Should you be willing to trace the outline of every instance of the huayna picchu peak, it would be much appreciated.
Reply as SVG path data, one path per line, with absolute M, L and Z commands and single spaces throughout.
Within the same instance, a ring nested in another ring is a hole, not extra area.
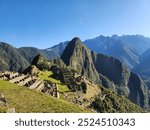
M 91 51 L 82 43 L 80 39 L 76 37 L 77 38 L 74 38 L 69 42 L 62 55 L 61 54 L 61 58 L 67 66 L 69 66 L 74 69 L 80 74 L 84 76 L 89 80 L 96 83 L 99 83 L 99 76 L 94 66 L 93 61 L 91 55 Z

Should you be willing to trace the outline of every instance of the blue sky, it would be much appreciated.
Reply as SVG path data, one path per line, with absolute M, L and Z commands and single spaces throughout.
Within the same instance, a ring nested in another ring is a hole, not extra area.
M 114 34 L 122 35 L 123 34 L 140 34 L 145 36 L 150 37 L 150 4 L 150 0 L 0 0 L 0 41 L 4 41 L 9 43 L 16 47 L 28 46 L 32 46 L 40 48 L 47 48 L 59 43 L 59 42 L 69 40 L 76 36 L 80 37 L 82 41 L 83 40 L 95 37 L 101 35 L 110 36 Z

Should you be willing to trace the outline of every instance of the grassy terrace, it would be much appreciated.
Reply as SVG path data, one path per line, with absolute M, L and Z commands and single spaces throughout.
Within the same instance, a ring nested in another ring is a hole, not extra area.
M 48 80 L 54 83 L 57 83 L 58 85 L 58 87 L 60 92 L 66 92 L 70 90 L 68 88 L 67 85 L 62 84 L 60 81 L 53 78 L 52 79 L 52 74 L 54 74 L 50 71 L 41 71 L 39 75 L 40 78 L 44 80 Z
M 88 112 L 81 108 L 66 101 L 59 99 L 57 99 L 46 94 L 44 94 L 34 90 L 30 90 L 25 87 L 19 86 L 15 84 L 10 83 L 7 81 L 0 80 L 0 93 L 3 93 L 5 97 L 8 102 L 9 109 L 10 108 L 15 108 L 16 112 L 52 112 L 56 113 L 58 112 L 60 113 L 65 112 L 63 113 L 70 112 Z M 0 112 L 5 112 L 6 110 L 1 105 L 0 108 Z M 63 88 L 62 91 L 63 91 L 68 88 Z M 46 75 L 45 78 L 47 78 Z M 48 72 L 47 73 L 48 75 Z

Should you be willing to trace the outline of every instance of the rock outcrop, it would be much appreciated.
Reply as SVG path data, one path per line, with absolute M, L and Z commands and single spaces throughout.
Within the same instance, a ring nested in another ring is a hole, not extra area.
M 140 106 L 145 107 L 143 108 L 147 108 L 150 107 L 150 92 L 147 87 L 143 80 L 136 74 L 132 72 L 131 71 L 128 83 L 129 92 L 130 92 L 128 96 L 129 99 Z
M 33 60 L 31 64 L 31 65 L 35 65 L 38 69 L 43 70 L 47 69 L 48 71 L 50 67 L 50 62 L 48 62 L 48 59 L 42 54 L 38 54 Z
M 100 75 L 100 79 L 102 80 L 102 84 L 103 86 L 108 88 L 109 87 L 120 95 L 123 95 L 128 98 L 133 102 L 144 108 L 148 108 L 150 105 L 150 94 L 148 88 L 145 84 L 143 80 L 136 74 L 132 72 L 130 72 L 129 68 L 119 60 L 112 57 L 107 56 L 102 54 L 95 54 L 93 51 L 92 53 L 93 61 L 96 69 Z M 105 76 L 105 80 L 104 78 Z M 110 86 L 111 85 L 113 86 Z
M 40 71 L 39 70 L 35 65 L 31 65 L 26 69 L 25 69 L 23 73 L 26 74 L 35 75 L 39 74 Z

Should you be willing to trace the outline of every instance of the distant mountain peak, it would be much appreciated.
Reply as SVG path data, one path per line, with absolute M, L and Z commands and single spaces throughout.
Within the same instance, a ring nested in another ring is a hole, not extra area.
M 118 38 L 118 36 L 119 35 L 116 34 L 112 35 L 112 38 Z

